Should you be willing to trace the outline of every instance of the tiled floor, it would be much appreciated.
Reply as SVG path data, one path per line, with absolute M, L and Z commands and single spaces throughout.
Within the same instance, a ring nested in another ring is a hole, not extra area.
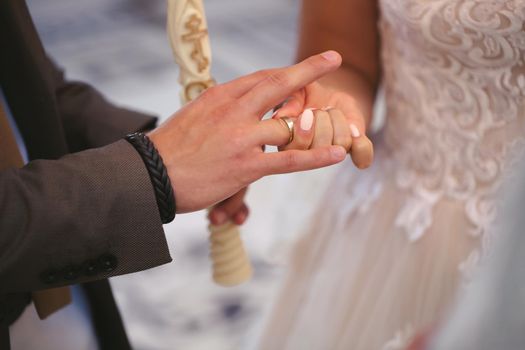
M 177 216 L 175 222 L 165 227 L 174 262 L 155 269 L 112 279 L 113 285 L 132 341 L 136 349 L 159 349 L 221 350 L 247 347 L 262 313 L 277 285 L 288 242 L 295 237 L 306 220 L 333 169 L 314 172 L 267 178 L 252 186 L 248 199 L 252 212 L 251 220 L 243 229 L 245 242 L 256 269 L 254 279 L 243 286 L 227 289 L 216 286 L 210 281 L 210 266 L 207 256 L 207 232 L 204 212 Z M 177 72 L 165 34 L 165 0 L 30 0 L 30 7 L 48 51 L 67 70 L 69 77 L 91 82 L 117 103 L 152 112 L 165 119 L 179 107 L 177 79 Z M 225 81 L 261 68 L 285 65 L 293 61 L 296 34 L 297 0 L 207 0 L 206 4 L 214 56 L 213 71 L 217 81 Z

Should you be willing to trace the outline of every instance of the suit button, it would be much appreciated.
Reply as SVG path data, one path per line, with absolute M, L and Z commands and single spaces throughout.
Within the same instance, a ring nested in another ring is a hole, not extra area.
M 110 254 L 104 254 L 100 256 L 98 260 L 99 264 L 98 264 L 101 271 L 106 272 L 110 272 L 114 270 L 117 266 L 117 259 L 114 255 Z
M 80 274 L 81 268 L 77 265 L 70 265 L 66 267 L 63 272 L 63 278 L 66 280 L 73 280 L 78 278 Z
M 88 276 L 92 276 L 98 273 L 99 269 L 98 270 L 98 265 L 96 260 L 87 260 L 83 265 L 83 271 L 84 275 Z
M 49 269 L 41 273 L 40 277 L 42 281 L 46 284 L 50 284 L 55 283 L 58 281 L 59 277 L 59 273 L 57 270 L 53 269 Z

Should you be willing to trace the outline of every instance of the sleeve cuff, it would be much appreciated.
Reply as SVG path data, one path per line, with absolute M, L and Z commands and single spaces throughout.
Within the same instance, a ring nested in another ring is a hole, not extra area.
M 3 228 L 13 232 L 4 242 L 11 248 L 5 251 L 0 269 L 1 290 L 9 292 L 29 291 L 76 283 L 81 283 L 148 269 L 172 261 L 170 255 L 149 176 L 141 158 L 134 148 L 124 139 L 105 147 L 72 154 L 55 161 L 35 161 L 15 172 L 7 180 L 10 185 L 4 195 L 6 199 L 13 198 L 8 211 L 12 213 L 3 223 Z

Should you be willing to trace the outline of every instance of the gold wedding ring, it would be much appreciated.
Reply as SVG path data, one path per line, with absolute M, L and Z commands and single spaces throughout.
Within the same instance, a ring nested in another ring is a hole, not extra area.
M 289 137 L 288 141 L 286 145 L 288 145 L 293 141 L 294 137 L 294 121 L 292 118 L 288 117 L 282 117 L 278 120 L 288 129 L 289 133 Z

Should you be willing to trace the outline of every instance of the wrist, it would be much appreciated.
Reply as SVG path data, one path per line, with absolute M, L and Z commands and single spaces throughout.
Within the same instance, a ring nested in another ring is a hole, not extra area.
M 137 151 L 141 157 L 149 174 L 154 191 L 158 207 L 161 220 L 163 224 L 171 222 L 174 219 L 176 210 L 176 203 L 174 193 L 168 173 L 161 156 L 153 143 L 147 136 L 139 132 L 138 133 L 128 134 L 125 138 Z

